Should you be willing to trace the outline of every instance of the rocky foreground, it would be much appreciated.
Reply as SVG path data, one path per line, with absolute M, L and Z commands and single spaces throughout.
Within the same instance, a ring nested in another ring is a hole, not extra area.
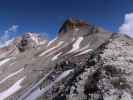
M 133 100 L 133 39 L 128 36 L 123 34 L 113 33 L 107 31 L 103 29 L 87 23 L 83 21 L 75 19 L 67 19 L 64 23 L 60 29 L 56 38 L 50 41 L 44 37 L 40 37 L 40 35 L 35 33 L 27 33 L 17 39 L 7 47 L 1 48 L 0 51 L 1 56 L 0 57 L 0 100 Z

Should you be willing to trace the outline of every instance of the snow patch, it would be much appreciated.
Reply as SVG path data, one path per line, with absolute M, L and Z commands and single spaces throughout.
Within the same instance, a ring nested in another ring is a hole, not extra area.
M 0 81 L 0 85 L 1 84 L 10 78 L 16 75 L 24 70 L 24 68 L 21 69 L 9 75 Z
M 5 59 L 1 61 L 0 62 L 0 66 L 1 66 L 10 60 L 12 59 L 10 58 L 6 58 L 8 59 Z
M 80 44 L 84 38 L 83 37 L 79 37 L 73 45 L 73 47 L 67 54 L 75 51 L 79 49 L 80 48 Z
M 16 82 L 16 83 L 6 90 L 0 93 L 0 100 L 4 100 L 4 99 L 18 91 L 20 88 L 21 90 L 21 85 L 20 85 L 23 80 L 26 78 L 24 77 L 21 78 L 21 79 Z
M 49 85 L 44 88 L 41 90 L 38 88 L 33 92 L 29 95 L 27 95 L 29 96 L 24 99 L 26 100 L 35 100 L 39 97 L 46 92 L 51 88 L 58 82 L 70 74 L 73 70 L 73 69 L 65 71 L 56 79 L 56 80 Z
M 40 86 L 43 81 L 54 71 L 52 70 L 43 77 L 39 82 L 38 82 L 31 88 L 28 91 L 26 91 L 26 93 L 24 93 L 22 96 L 20 96 L 19 100 L 36 100 L 35 97 L 37 97 L 40 94 L 41 91 L 40 89 Z M 37 94 L 35 95 L 35 94 Z M 38 95 L 36 96 L 36 95 Z
M 63 53 L 61 52 L 59 53 L 52 58 L 51 60 L 53 61 L 57 59 L 58 57 L 59 56 Z
M 38 96 L 41 92 L 40 88 L 38 88 L 30 94 L 25 98 L 22 100 L 35 100 L 40 96 Z M 20 98 L 19 100 L 21 100 Z
M 64 43 L 64 41 L 60 41 L 57 45 L 45 51 L 38 56 L 42 56 L 48 53 L 57 48 Z
M 92 49 L 89 49 L 85 50 L 74 56 L 77 56 L 85 54 L 91 51 L 92 51 Z
M 62 49 L 62 48 L 66 48 L 64 47 L 68 46 L 68 43 L 66 43 L 59 48 L 50 53 L 51 54 L 46 55 L 46 57 L 53 56 L 54 54 L 55 53 Z
M 39 39 L 39 34 L 35 34 L 30 32 L 26 34 L 29 35 L 32 41 L 34 41 L 36 44 L 37 45 L 41 44 L 38 42 L 40 42 Z
M 57 36 L 56 38 L 50 41 L 49 42 L 47 46 L 47 47 L 52 44 L 56 39 L 57 41 Z
M 45 51 L 38 56 L 42 56 L 55 49 L 57 47 L 52 47 L 54 48 L 51 48 Z
M 73 70 L 74 69 L 70 69 L 70 70 L 65 71 L 54 81 L 57 82 L 69 75 Z

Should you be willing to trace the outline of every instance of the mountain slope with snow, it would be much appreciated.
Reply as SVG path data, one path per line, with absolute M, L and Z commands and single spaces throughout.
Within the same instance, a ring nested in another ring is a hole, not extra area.
M 17 38 L 13 43 L 6 47 L 0 49 L 0 100 L 132 100 L 133 98 L 133 79 L 132 75 L 133 71 L 132 67 L 133 65 L 133 39 L 125 35 L 121 34 L 108 32 L 103 29 L 87 23 L 83 21 L 75 19 L 67 19 L 62 26 L 59 31 L 59 35 L 53 40 L 49 41 L 45 38 L 40 37 L 39 34 L 30 32 L 25 34 L 21 37 Z

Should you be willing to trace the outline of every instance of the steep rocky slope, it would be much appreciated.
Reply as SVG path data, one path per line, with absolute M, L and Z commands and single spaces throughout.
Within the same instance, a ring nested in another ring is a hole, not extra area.
M 121 34 L 108 32 L 103 29 L 87 23 L 83 21 L 75 19 L 68 19 L 59 30 L 59 35 L 54 39 L 48 42 L 47 39 L 41 39 L 34 33 L 28 33 L 21 37 L 15 45 L 14 48 L 15 48 L 14 52 L 7 55 L 1 57 L 0 64 L 0 100 L 6 99 L 7 100 L 133 100 L 133 79 L 132 75 L 133 71 L 133 39 L 125 35 Z M 7 51 L 3 51 L 1 52 L 7 53 Z

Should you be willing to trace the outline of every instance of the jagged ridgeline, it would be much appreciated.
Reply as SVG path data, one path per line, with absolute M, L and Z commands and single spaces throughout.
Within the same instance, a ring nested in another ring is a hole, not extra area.
M 58 32 L 58 36 L 54 39 L 49 41 L 46 37 L 41 37 L 38 33 L 30 32 L 26 33 L 22 36 L 19 37 L 13 42 L 6 47 L 0 49 L 0 85 L 0 100 L 133 100 L 133 79 L 132 75 L 133 71 L 133 39 L 128 36 L 127 35 L 109 32 L 100 27 L 96 26 L 79 19 L 71 18 L 64 22 Z

